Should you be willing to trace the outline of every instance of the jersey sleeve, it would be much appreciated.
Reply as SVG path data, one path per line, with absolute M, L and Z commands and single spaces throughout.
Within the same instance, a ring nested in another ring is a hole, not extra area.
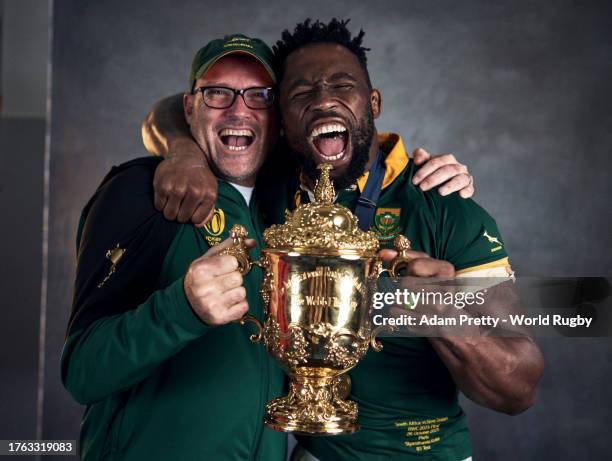
M 61 374 L 64 385 L 75 399 L 82 404 L 90 404 L 127 389 L 145 378 L 165 360 L 178 352 L 190 341 L 201 336 L 208 328 L 195 314 L 184 295 L 182 278 L 162 289 L 156 289 L 165 255 L 176 234 L 178 224 L 167 221 L 154 209 L 152 183 L 157 159 L 147 159 L 144 163 L 131 164 L 107 178 L 86 207 L 82 218 L 73 304 L 61 360 Z
M 456 193 L 446 197 L 441 197 L 438 202 L 437 219 L 437 236 L 438 254 L 442 255 L 442 259 L 449 261 L 455 266 L 458 275 L 471 274 L 492 277 L 511 275 L 507 251 L 496 222 L 483 208 L 470 199 L 462 199 Z

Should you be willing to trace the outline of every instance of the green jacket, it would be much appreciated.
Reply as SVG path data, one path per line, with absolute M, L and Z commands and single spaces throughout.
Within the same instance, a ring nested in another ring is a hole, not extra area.
M 260 246 L 263 227 L 255 196 L 248 207 L 240 193 L 226 182 L 220 182 L 214 220 L 204 228 L 169 222 L 153 207 L 152 179 L 159 159 L 144 158 L 129 162 L 111 171 L 83 211 L 78 237 L 79 249 L 73 308 L 61 362 L 63 383 L 75 400 L 86 406 L 80 438 L 81 457 L 84 461 L 113 460 L 124 461 L 285 460 L 286 436 L 263 427 L 262 419 L 266 401 L 283 394 L 284 375 L 260 345 L 248 341 L 253 329 L 234 323 L 217 327 L 208 327 L 193 312 L 183 291 L 183 276 L 190 263 L 214 244 L 227 237 L 233 223 L 241 223 Z M 263 273 L 255 267 L 245 278 L 250 313 L 261 319 L 263 312 L 258 292 Z M 108 250 L 121 248 L 124 253 L 113 267 Z M 258 258 L 256 249 L 251 256 Z

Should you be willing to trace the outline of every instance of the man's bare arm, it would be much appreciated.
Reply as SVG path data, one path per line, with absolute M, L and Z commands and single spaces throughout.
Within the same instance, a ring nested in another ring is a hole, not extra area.
M 544 364 L 540 349 L 530 337 L 518 335 L 511 337 L 496 337 L 476 334 L 472 336 L 451 336 L 450 331 L 428 339 L 448 369 L 459 389 L 471 400 L 491 409 L 513 415 L 520 413 L 534 404 L 537 394 L 537 387 L 543 372 Z M 407 255 L 411 260 L 406 267 L 406 275 L 410 276 L 449 279 L 455 276 L 454 267 L 448 262 L 431 258 L 427 254 L 410 250 Z M 499 317 L 499 312 L 514 308 L 519 302 L 518 296 L 510 285 L 503 284 L 493 290 L 496 298 L 487 303 L 487 309 Z M 392 250 L 383 250 L 378 254 L 386 261 L 390 261 L 397 253 Z M 466 308 L 462 313 L 469 314 Z
M 539 348 L 530 337 L 444 337 L 442 338 L 429 338 L 431 344 L 447 367 L 460 390 L 473 401 L 489 408 L 512 415 L 520 413 L 532 406 L 537 396 L 537 387 L 543 371 L 543 359 Z
M 163 211 L 165 218 L 171 220 L 178 219 L 179 223 L 191 220 L 195 225 L 201 225 L 208 221 L 212 215 L 217 193 L 217 182 L 206 161 L 204 154 L 191 135 L 190 129 L 184 117 L 182 95 L 178 94 L 158 101 L 153 107 L 143 122 L 141 131 L 144 145 L 151 154 L 166 157 L 156 170 L 154 179 L 155 205 L 158 210 Z

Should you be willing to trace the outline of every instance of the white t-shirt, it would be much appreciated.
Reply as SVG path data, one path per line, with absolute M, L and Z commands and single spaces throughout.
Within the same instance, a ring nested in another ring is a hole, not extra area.
M 233 187 L 239 191 L 244 198 L 247 204 L 248 205 L 252 196 L 253 191 L 254 187 L 252 187 L 242 186 L 234 183 L 230 183 Z

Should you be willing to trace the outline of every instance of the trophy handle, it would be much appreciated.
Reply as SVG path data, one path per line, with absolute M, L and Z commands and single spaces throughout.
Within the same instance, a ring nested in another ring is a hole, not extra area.
M 399 277 L 399 271 L 409 263 L 413 258 L 407 257 L 407 251 L 411 249 L 411 244 L 408 238 L 402 235 L 398 235 L 394 241 L 394 246 L 398 254 L 391 262 L 389 270 L 389 274 L 393 277 Z
M 251 335 L 250 339 L 253 343 L 257 343 L 261 341 L 263 332 L 263 327 L 260 321 L 255 317 L 249 314 L 245 314 L 242 318 L 236 321 L 243 325 L 249 322 L 253 323 L 257 328 L 257 332 Z
M 251 261 L 245 241 L 248 236 L 248 231 L 242 225 L 234 224 L 230 231 L 230 237 L 233 241 L 232 246 L 220 252 L 220 255 L 230 255 L 235 257 L 238 262 L 238 271 L 243 275 L 247 274 L 255 263 Z
M 220 252 L 220 255 L 230 255 L 235 257 L 238 262 L 238 270 L 242 275 L 246 275 L 251 269 L 253 265 L 260 265 L 259 262 L 253 262 L 249 256 L 245 241 L 248 236 L 248 231 L 242 225 L 236 224 L 230 229 L 230 237 L 232 238 L 233 242 L 232 246 Z M 255 343 L 256 343 L 262 340 L 263 327 L 260 321 L 255 317 L 246 313 L 242 318 L 235 321 L 243 325 L 244 325 L 248 322 L 254 323 L 258 331 L 250 336 L 250 340 Z
M 380 352 L 383 348 L 382 343 L 377 339 L 377 335 L 381 333 L 382 331 L 387 330 L 391 332 L 398 330 L 398 327 L 389 325 L 382 325 L 373 329 L 373 330 L 370 336 L 370 345 L 375 352 Z

